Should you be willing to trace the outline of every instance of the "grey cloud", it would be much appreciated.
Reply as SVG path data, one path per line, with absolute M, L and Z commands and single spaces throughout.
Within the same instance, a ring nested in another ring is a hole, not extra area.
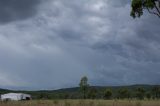
M 40 0 L 0 0 L 0 23 L 5 23 L 17 20 L 21 20 L 26 19 L 34 15 L 35 15 L 36 11 L 36 6 L 42 1 Z
M 110 0 L 112 1 L 108 1 L 106 2 L 113 6 L 118 7 L 122 7 L 126 5 L 130 4 L 131 1 L 127 0 L 120 1 L 114 0 Z
M 33 18 L 30 12 L 33 8 L 34 11 L 39 1 L 31 1 L 35 3 L 27 2 L 34 5 L 28 5 L 29 10 L 24 9 L 17 11 L 18 7 L 12 6 L 7 1 L 5 4 L 17 12 L 18 15 L 10 20 L 0 22 L 3 23 L 10 22 L 14 20 L 27 19 L 23 17 L 30 17 L 26 20 L 5 24 L 0 26 L 0 69 L 0 73 L 5 77 L 0 77 L 0 86 L 5 86 L 12 88 L 21 88 L 23 87 L 33 89 L 39 89 L 56 88 L 78 86 L 79 81 L 81 76 L 85 75 L 89 76 L 89 80 L 92 85 L 118 85 L 142 83 L 151 84 L 159 84 L 159 69 L 160 59 L 159 52 L 160 54 L 159 37 L 159 19 L 148 14 L 139 19 L 133 19 L 129 16 L 130 12 L 130 2 L 127 0 L 122 1 L 112 0 L 92 0 L 88 1 L 84 0 L 79 1 L 77 0 L 48 0 L 47 2 L 43 2 L 38 8 L 37 14 Z M 4 14 L 10 15 L 8 12 Z M 2 85 L 4 81 L 6 84 Z M 27 13 L 25 16 L 23 13 Z

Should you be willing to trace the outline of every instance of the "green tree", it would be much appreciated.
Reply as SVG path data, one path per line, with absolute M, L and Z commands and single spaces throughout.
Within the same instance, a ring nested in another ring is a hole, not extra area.
M 110 89 L 106 89 L 104 92 L 104 99 L 111 99 L 112 95 L 112 90 Z
M 90 88 L 88 92 L 88 98 L 93 99 L 95 99 L 97 95 L 97 89 L 93 88 Z
M 40 99 L 44 99 L 46 95 L 44 94 L 46 93 L 40 93 L 38 97 Z
M 64 99 L 68 99 L 69 98 L 69 94 L 67 93 L 62 94 L 64 95 Z
M 131 5 L 131 13 L 130 14 L 133 18 L 140 17 L 143 15 L 143 11 L 146 10 L 151 14 L 153 14 L 159 17 L 160 19 L 160 0 L 132 0 Z
M 81 93 L 82 92 L 84 100 L 85 99 L 86 99 L 89 86 L 88 81 L 88 79 L 86 76 L 82 77 L 80 83 L 79 84 Z
M 153 98 L 160 98 L 160 87 L 158 86 L 156 86 L 152 88 L 152 92 Z
M 130 96 L 130 94 L 128 90 L 129 89 L 121 88 L 123 89 L 119 89 L 118 92 L 118 97 L 122 99 L 127 98 L 131 97 Z
M 151 94 L 152 93 L 148 92 L 146 94 L 147 99 L 151 99 Z
M 136 97 L 139 99 L 144 99 L 145 93 L 145 92 L 144 88 L 140 87 L 136 89 Z

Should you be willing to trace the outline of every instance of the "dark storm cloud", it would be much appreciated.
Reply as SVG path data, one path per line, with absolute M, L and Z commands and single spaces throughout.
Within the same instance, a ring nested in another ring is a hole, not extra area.
M 120 1 L 114 0 L 66 0 L 47 0 L 47 2 L 43 2 L 37 9 L 37 14 L 33 17 L 32 17 L 36 11 L 36 8 L 39 3 L 39 0 L 19 0 L 19 2 L 13 3 L 7 2 L 0 8 L 4 7 L 17 11 L 12 11 L 13 14 L 9 11 L 5 9 L 0 10 L 5 16 L 11 16 L 11 19 L 4 19 L 0 16 L 0 22 L 4 23 L 23 19 L 23 21 L 17 21 L 13 23 L 3 24 L 0 25 L 0 80 L 0 86 L 7 86 L 11 88 L 21 88 L 23 87 L 33 89 L 38 89 L 57 88 L 77 86 L 81 76 L 86 75 L 89 77 L 89 82 L 93 85 L 112 85 L 137 84 L 141 83 L 150 84 L 159 84 L 160 55 L 160 48 L 159 44 L 160 40 L 159 34 L 160 32 L 159 28 L 160 22 L 157 17 L 150 15 L 145 12 L 143 17 L 139 19 L 133 19 L 130 15 L 130 2 L 127 0 Z M 20 9 L 19 4 L 25 5 L 25 8 L 24 8 Z M 30 9 L 28 11 L 26 7 Z
M 42 1 L 40 0 L 0 0 L 0 23 L 5 23 L 17 20 L 22 20 L 30 17 L 34 15 L 35 15 L 36 10 L 36 6 Z
M 118 0 L 111 0 L 106 2 L 115 7 L 123 7 L 131 2 L 130 1 L 130 0 L 116 1 Z

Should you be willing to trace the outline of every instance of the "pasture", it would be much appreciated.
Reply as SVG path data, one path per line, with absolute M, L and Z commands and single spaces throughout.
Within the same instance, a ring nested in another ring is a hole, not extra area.
M 160 106 L 160 101 L 158 100 L 140 100 L 142 101 L 138 100 L 34 100 L 32 101 L 18 101 L 2 102 L 1 101 L 0 106 Z

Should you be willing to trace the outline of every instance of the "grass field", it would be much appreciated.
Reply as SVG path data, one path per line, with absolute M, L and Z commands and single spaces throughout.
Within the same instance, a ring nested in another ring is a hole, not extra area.
M 145 100 L 141 101 L 137 100 L 36 100 L 32 101 L 20 101 L 16 102 L 16 101 L 5 102 L 1 102 L 0 105 L 1 106 L 160 106 L 160 101 L 158 100 L 149 100 L 151 101 Z

